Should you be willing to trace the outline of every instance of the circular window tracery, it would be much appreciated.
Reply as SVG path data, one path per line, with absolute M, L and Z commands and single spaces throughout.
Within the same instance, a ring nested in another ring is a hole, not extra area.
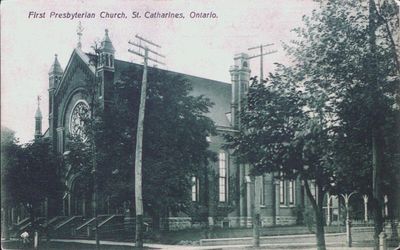
M 71 135 L 79 137 L 84 141 L 86 141 L 87 137 L 85 133 L 85 124 L 88 120 L 90 116 L 88 104 L 84 101 L 82 100 L 77 102 L 72 110 L 69 125 L 69 130 L 71 134 Z

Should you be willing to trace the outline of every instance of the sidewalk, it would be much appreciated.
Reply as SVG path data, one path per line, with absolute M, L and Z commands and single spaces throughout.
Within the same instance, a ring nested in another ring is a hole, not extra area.
M 214 249 L 214 250 L 221 249 L 233 249 L 237 250 L 244 249 L 295 249 L 312 250 L 316 250 L 316 247 L 314 247 L 314 244 L 304 243 L 271 244 L 264 244 L 257 248 L 253 248 L 248 245 L 232 245 L 210 246 L 202 246 L 180 245 L 175 245 L 157 244 L 145 243 L 144 246 L 149 248 L 162 249 L 180 250 L 189 249 L 193 250 Z M 327 250 L 369 250 L 374 249 L 371 247 L 350 247 L 352 248 L 344 247 L 340 247 L 336 245 L 342 245 L 342 242 L 337 242 L 333 243 L 327 244 Z M 57 242 L 76 243 L 89 244 L 94 245 L 96 241 L 92 240 L 86 240 L 64 239 L 54 239 L 50 241 Z M 129 246 L 134 246 L 134 243 L 130 242 L 101 241 L 100 245 Z

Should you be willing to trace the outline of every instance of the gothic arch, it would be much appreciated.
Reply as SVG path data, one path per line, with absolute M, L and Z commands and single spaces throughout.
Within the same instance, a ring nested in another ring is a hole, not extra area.
M 59 116 L 58 123 L 58 127 L 66 126 L 65 125 L 67 115 L 67 110 L 68 112 L 70 108 L 72 111 L 72 109 L 75 104 L 72 103 L 73 99 L 78 96 L 81 95 L 78 98 L 86 101 L 87 92 L 85 88 L 83 87 L 77 87 L 77 88 L 70 92 L 65 100 L 59 104 L 62 105 L 61 112 Z

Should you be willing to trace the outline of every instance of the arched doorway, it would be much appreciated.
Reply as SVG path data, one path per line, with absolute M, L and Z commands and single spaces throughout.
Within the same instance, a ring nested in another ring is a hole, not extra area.
M 67 183 L 67 191 L 64 197 L 64 214 L 69 216 L 73 216 L 78 215 L 86 217 L 90 217 L 93 215 L 92 206 L 93 208 L 92 201 L 92 186 L 90 181 L 85 180 L 78 175 L 73 175 Z

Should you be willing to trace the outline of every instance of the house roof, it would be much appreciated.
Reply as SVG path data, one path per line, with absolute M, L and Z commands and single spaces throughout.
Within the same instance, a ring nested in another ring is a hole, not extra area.
M 161 69 L 159 69 L 172 74 L 177 74 L 183 77 L 191 83 L 193 88 L 191 94 L 191 95 L 196 96 L 202 95 L 210 99 L 215 104 L 210 108 L 210 112 L 205 115 L 209 117 L 214 121 L 217 126 L 224 127 L 231 127 L 230 122 L 227 117 L 227 113 L 230 113 L 231 91 L 231 84 L 195 76 L 172 71 Z M 94 74 L 94 66 L 90 62 L 90 58 L 96 55 L 85 53 L 78 48 L 75 48 L 64 72 L 64 76 L 69 68 L 72 59 L 75 55 L 79 56 Z M 115 69 L 115 82 L 119 79 L 122 72 L 132 66 L 142 68 L 143 65 L 115 59 L 114 67 Z M 64 83 L 64 79 L 62 79 L 59 87 L 58 85 L 57 91 Z
M 50 68 L 48 73 L 51 74 L 63 74 L 63 70 L 58 60 L 57 55 L 58 54 L 55 54 L 55 58 L 53 63 Z
M 226 114 L 230 112 L 231 92 L 231 84 L 219 81 L 212 80 L 195 76 L 172 71 L 161 69 L 159 69 L 167 72 L 171 74 L 178 74 L 191 83 L 193 89 L 190 94 L 194 96 L 198 96 L 202 95 L 210 99 L 214 104 L 210 109 L 210 112 L 206 115 L 212 119 L 216 124 L 218 126 L 227 127 L 231 126 Z M 115 59 L 115 79 L 119 79 L 121 72 L 131 66 L 138 67 L 143 67 L 143 65 L 138 64 Z

